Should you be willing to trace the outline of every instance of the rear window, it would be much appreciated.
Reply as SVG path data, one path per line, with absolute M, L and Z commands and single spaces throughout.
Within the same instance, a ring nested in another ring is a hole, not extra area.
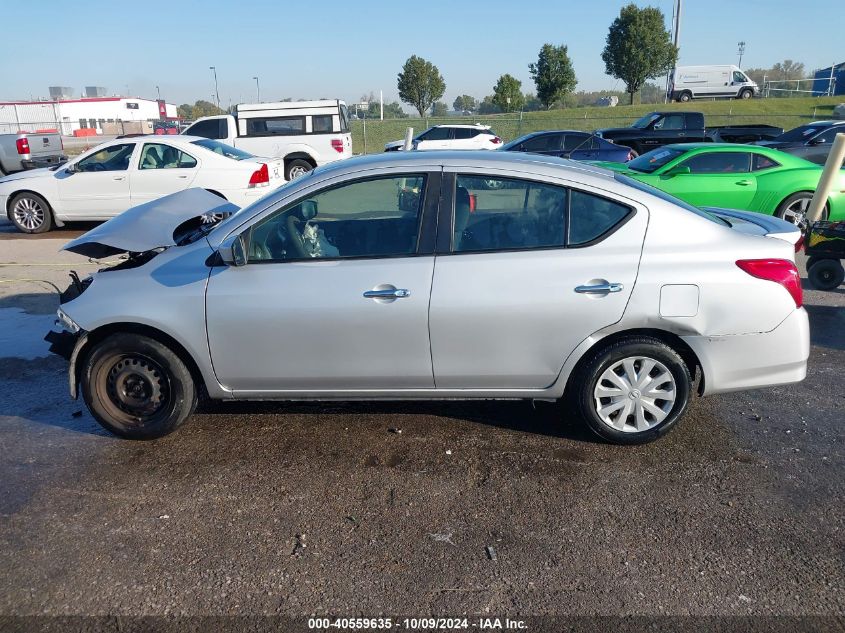
M 773 140 L 780 142 L 797 142 L 804 141 L 823 128 L 816 125 L 807 125 L 805 126 L 801 126 L 786 132 Z
M 193 141 L 192 144 L 199 146 L 231 159 L 240 161 L 241 160 L 252 158 L 252 154 L 246 152 L 221 142 L 214 140 L 208 139 L 206 140 L 201 140 Z
M 652 173 L 685 153 L 683 150 L 664 148 L 659 148 L 646 153 L 627 163 L 628 168 L 643 173 Z
M 656 188 L 619 173 L 614 173 L 614 177 L 617 181 L 641 191 L 652 195 L 713 222 L 725 226 L 731 226 L 728 222 L 717 216 L 702 209 L 692 206 L 684 201 Z

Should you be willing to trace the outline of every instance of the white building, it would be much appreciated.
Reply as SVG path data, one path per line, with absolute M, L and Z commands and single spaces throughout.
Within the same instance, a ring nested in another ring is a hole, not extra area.
M 124 121 L 153 121 L 177 117 L 176 106 L 160 101 L 127 97 L 96 97 L 50 101 L 22 102 L 0 102 L 0 133 L 14 133 L 19 131 L 58 130 L 65 135 L 72 135 L 74 131 L 82 128 L 95 129 L 97 134 L 102 134 L 103 124 Z

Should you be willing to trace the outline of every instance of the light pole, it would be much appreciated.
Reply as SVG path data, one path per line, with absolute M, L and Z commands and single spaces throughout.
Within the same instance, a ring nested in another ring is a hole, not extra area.
M 156 85 L 157 94 L 157 98 L 159 101 L 161 100 L 160 89 L 158 85 Z
M 215 66 L 208 67 L 213 71 L 215 86 L 215 91 L 216 103 L 219 111 L 220 107 L 220 103 L 218 85 L 216 70 Z
M 256 84 L 257 98 L 257 102 L 260 103 L 260 90 L 259 77 L 254 75 L 253 79 L 255 80 Z
M 745 50 L 746 44 L 744 41 L 740 41 L 739 43 L 738 41 L 738 53 L 739 57 L 738 66 L 740 68 L 742 68 L 742 58 Z

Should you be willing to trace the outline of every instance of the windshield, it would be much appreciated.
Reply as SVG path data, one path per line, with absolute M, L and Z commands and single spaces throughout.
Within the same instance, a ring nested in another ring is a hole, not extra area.
M 659 148 L 646 153 L 627 163 L 627 167 L 632 170 L 643 173 L 652 173 L 676 158 L 684 154 L 684 150 L 664 148 Z
M 639 129 L 643 129 L 647 127 L 651 123 L 661 116 L 655 113 L 649 113 L 636 121 L 631 127 Z
M 192 141 L 192 144 L 199 146 L 231 159 L 239 161 L 255 157 L 253 155 L 231 146 L 216 140 L 206 139 Z
M 699 216 L 718 224 L 730 227 L 730 223 L 714 214 L 693 206 L 661 190 L 619 173 L 615 173 L 614 176 L 616 180 L 644 192 L 648 193 L 674 205 L 678 206 Z
M 824 128 L 823 126 L 813 125 L 804 125 L 786 132 L 773 140 L 777 142 L 799 142 L 809 138 L 814 134 Z

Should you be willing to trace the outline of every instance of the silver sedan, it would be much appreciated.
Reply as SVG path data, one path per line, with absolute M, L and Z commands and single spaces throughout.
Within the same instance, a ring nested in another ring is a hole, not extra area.
M 129 253 L 120 263 L 76 282 L 64 293 L 59 315 L 65 331 L 49 335 L 55 350 L 69 358 L 71 396 L 80 390 L 91 412 L 104 427 L 125 438 L 154 438 L 169 433 L 190 417 L 200 396 L 218 400 L 567 399 L 593 431 L 608 441 L 629 444 L 648 442 L 668 433 L 684 415 L 696 385 L 700 395 L 798 382 L 805 377 L 810 335 L 793 253 L 800 234 L 791 224 L 755 213 L 697 209 L 619 174 L 555 158 L 516 153 L 405 152 L 348 160 L 320 168 L 240 210 L 201 189 L 193 189 L 136 207 L 69 243 L 65 249 L 97 259 Z

